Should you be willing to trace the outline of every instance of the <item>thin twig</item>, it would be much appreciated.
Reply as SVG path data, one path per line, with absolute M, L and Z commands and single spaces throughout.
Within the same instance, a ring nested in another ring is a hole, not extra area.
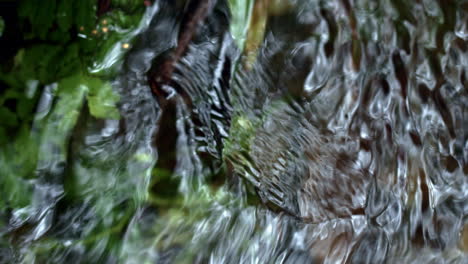
M 212 0 L 200 0 L 196 8 L 194 13 L 189 18 L 187 22 L 183 27 L 178 39 L 178 45 L 170 56 L 164 61 L 161 64 L 156 71 L 149 73 L 148 80 L 154 95 L 160 98 L 164 92 L 160 90 L 162 86 L 167 84 L 171 81 L 174 70 L 177 63 L 182 57 L 187 49 L 192 39 L 196 32 L 198 26 L 206 17 Z

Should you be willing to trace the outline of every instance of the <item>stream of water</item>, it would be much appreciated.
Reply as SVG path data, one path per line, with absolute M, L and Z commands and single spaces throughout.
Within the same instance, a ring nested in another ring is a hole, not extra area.
M 58 124 L 46 124 L 52 137 L 41 139 L 41 155 L 37 168 L 38 177 L 32 183 L 33 204 L 13 210 L 8 220 L 8 233 L 14 237 L 15 245 L 1 251 L 3 258 L 26 263 L 423 263 L 468 263 L 468 71 L 468 2 L 455 0 L 383 1 L 346 0 L 340 1 L 292 0 L 277 10 L 270 7 L 258 47 L 248 42 L 244 51 L 230 29 L 231 17 L 228 1 L 218 0 L 211 8 L 183 56 L 176 64 L 171 83 L 165 86 L 165 98 L 156 98 L 148 84 L 148 71 L 167 57 L 177 44 L 183 10 L 175 1 L 156 1 L 147 9 L 140 32 L 111 87 L 119 93 L 120 120 L 95 119 L 83 108 L 71 133 L 63 135 L 69 142 L 65 148 L 56 148 Z M 44 90 L 37 113 L 37 122 L 52 109 L 54 97 L 52 85 Z

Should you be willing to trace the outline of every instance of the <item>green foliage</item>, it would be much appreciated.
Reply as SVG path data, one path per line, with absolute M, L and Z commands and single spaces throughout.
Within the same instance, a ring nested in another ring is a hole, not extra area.
M 232 19 L 230 25 L 230 31 L 238 47 L 242 51 L 244 47 L 252 13 L 254 2 L 253 0 L 229 0 L 230 7 Z
M 108 118 L 115 119 L 119 117 L 116 107 L 118 96 L 112 92 L 112 87 L 103 80 L 91 77 L 98 74 L 102 77 L 111 78 L 115 73 L 123 56 L 128 49 L 123 43 L 130 43 L 135 34 L 142 16 L 144 4 L 134 1 L 121 1 L 112 8 L 122 8 L 106 14 L 98 20 L 96 16 L 96 1 L 92 0 L 75 1 L 59 0 L 43 0 L 39 6 L 36 0 L 25 0 L 20 3 L 18 14 L 22 18 L 23 38 L 33 41 L 34 45 L 20 48 L 10 64 L 2 65 L 0 69 L 0 83 L 5 84 L 8 88 L 4 93 L 0 93 L 0 114 L 4 117 L 0 124 L 0 134 L 8 135 L 15 130 L 24 122 L 31 122 L 35 106 L 42 87 L 75 76 L 82 76 L 81 82 L 88 88 L 88 103 L 91 114 L 98 118 Z M 14 108 L 3 105 L 8 101 L 14 101 Z
M 82 48 L 83 58 L 84 63 L 88 66 L 87 70 L 94 75 L 109 77 L 115 75 L 121 64 L 123 56 L 129 49 L 133 39 L 139 31 L 138 23 L 141 18 L 140 14 L 130 15 L 120 10 L 116 10 L 103 16 L 100 21 L 96 26 L 96 31 L 92 32 L 91 35 L 84 39 L 79 40 Z M 108 29 L 108 32 L 103 32 Z
M 29 80 L 37 80 L 42 84 L 48 84 L 70 75 L 80 70 L 79 48 L 76 43 L 68 46 L 60 46 L 56 45 L 40 44 L 24 49 L 20 49 L 15 58 L 15 64 L 10 71 L 0 73 L 0 79 L 19 92 L 24 92 L 26 84 Z
M 63 32 L 69 31 L 74 24 L 73 21 L 73 15 L 72 17 L 73 11 L 73 1 L 69 1 L 63 0 L 59 2 L 57 6 L 57 18 L 56 16 L 58 27 L 59 25 L 59 29 Z
M 116 104 L 119 100 L 119 96 L 112 90 L 112 86 L 108 83 L 106 83 L 101 80 L 97 78 L 89 78 L 84 80 L 89 90 L 88 95 L 88 102 L 90 113 L 94 116 L 98 118 L 119 119 L 119 113 L 116 107 Z
M 32 185 L 28 180 L 34 178 L 36 165 L 38 160 L 47 161 L 53 159 L 57 152 L 50 150 L 51 146 L 59 150 L 59 159 L 65 160 L 67 144 L 71 131 L 76 123 L 82 105 L 84 101 L 84 97 L 87 87 L 82 84 L 88 81 L 79 75 L 63 78 L 58 82 L 56 92 L 56 102 L 50 112 L 43 117 L 37 117 L 34 121 L 34 132 L 31 132 L 30 126 L 26 123 L 20 124 L 19 134 L 12 143 L 4 142 L 4 146 L 0 154 L 0 165 L 4 177 L 0 177 L 0 191 L 8 195 L 1 200 L 0 204 L 0 208 L 10 207 L 11 208 L 20 208 L 26 205 L 30 202 Z M 14 122 L 18 122 L 15 114 L 3 106 L 0 110 L 0 116 L 5 117 L 9 117 L 8 121 L 10 126 L 15 125 Z
M 65 47 L 52 45 L 40 44 L 24 49 L 20 49 L 14 59 L 14 66 L 8 71 L 0 72 L 0 81 L 7 85 L 8 89 L 2 94 L 0 94 L 0 115 L 4 121 L 0 125 L 13 131 L 18 128 L 21 124 L 30 125 L 34 116 L 34 108 L 39 97 L 38 86 L 52 83 L 65 78 L 76 72 L 79 72 L 81 67 L 78 52 L 78 46 L 74 44 Z M 14 100 L 15 108 L 5 106 L 5 102 Z
M 8 208 L 21 208 L 31 203 L 32 184 L 29 179 L 33 178 L 33 173 L 37 159 L 37 144 L 30 144 L 32 137 L 29 131 L 29 127 L 23 124 L 19 129 L 16 141 L 11 144 L 2 143 L 2 151 L 0 151 L 0 166 L 1 170 L 0 185 L 0 193 L 2 193 L 2 199 L 0 199 L 0 210 L 4 210 Z M 0 134 L 2 130 L 0 126 Z
M 120 97 L 114 92 L 108 80 L 113 77 L 116 67 L 128 48 L 122 48 L 122 43 L 129 43 L 136 34 L 144 9 L 143 3 L 134 1 L 123 2 L 114 7 L 116 12 L 109 12 L 98 20 L 96 16 L 96 0 L 69 1 L 65 0 L 23 0 L 19 5 L 18 11 L 21 32 L 16 32 L 29 44 L 18 47 L 18 51 L 5 63 L 0 66 L 0 86 L 7 88 L 0 91 L 0 193 L 4 194 L 0 200 L 0 210 L 22 208 L 31 204 L 31 199 L 33 184 L 30 180 L 35 178 L 37 165 L 39 161 L 61 160 L 65 161 L 72 131 L 75 127 L 86 100 L 90 114 L 97 118 L 110 119 L 119 119 L 119 114 L 116 105 Z M 36 114 L 38 101 L 46 85 L 50 90 L 51 104 Z M 112 62 L 103 67 L 101 72 L 93 71 L 95 65 L 101 65 L 111 51 L 114 56 Z M 5 27 L 4 21 L 0 17 L 0 37 Z
M 37 34 L 41 39 L 45 39 L 49 30 L 52 26 L 56 17 L 49 15 L 55 13 L 56 7 L 56 0 L 49 0 L 43 1 L 39 4 L 33 0 L 26 0 L 21 2 L 21 6 L 19 11 L 19 15 L 24 18 L 28 19 L 30 21 L 31 31 L 34 35 Z
M 57 89 L 59 100 L 55 106 L 53 111 L 48 119 L 54 118 L 45 122 L 48 124 L 57 121 L 57 129 L 54 129 L 53 133 L 59 133 L 54 137 L 62 137 L 60 141 L 63 145 L 67 135 L 74 126 L 78 118 L 84 98 L 84 96 L 89 89 L 87 78 L 80 74 L 76 74 L 65 78 L 59 81 Z M 53 135 L 45 135 L 48 138 Z
M 73 3 L 73 7 L 72 5 L 73 10 L 68 10 L 70 14 L 74 14 L 72 16 L 74 19 L 74 26 L 78 28 L 83 27 L 86 29 L 88 28 L 92 28 L 94 26 L 96 19 L 96 5 L 98 1 L 92 0 L 82 0 L 78 1 L 72 1 Z M 63 0 L 61 1 L 65 1 L 67 0 Z
M 143 1 L 139 0 L 113 0 L 112 2 L 115 7 L 126 11 L 129 12 L 133 12 L 139 7 L 142 5 Z
M 0 116 L 2 116 L 2 118 L 0 121 L 0 125 L 7 126 L 5 127 L 17 126 L 18 124 L 18 120 L 16 116 L 12 111 L 5 107 L 0 107 Z
M 80 28 L 91 28 L 94 24 L 96 19 L 95 15 L 96 5 L 97 1 L 91 0 L 70 1 L 64 0 L 41 0 L 39 5 L 36 0 L 23 0 L 20 5 L 19 12 L 20 17 L 26 21 L 26 26 L 30 26 L 30 30 L 26 36 L 29 38 L 33 38 L 38 37 L 43 40 L 51 38 L 51 34 L 55 34 L 59 28 L 61 38 L 55 39 L 60 42 L 65 42 L 69 39 L 67 37 L 72 29 L 78 30 Z

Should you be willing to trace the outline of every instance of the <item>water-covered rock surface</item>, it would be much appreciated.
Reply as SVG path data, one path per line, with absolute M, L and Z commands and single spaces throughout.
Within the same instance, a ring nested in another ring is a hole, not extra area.
M 141 29 L 111 85 L 119 95 L 119 120 L 96 119 L 83 107 L 77 115 L 76 123 L 69 133 L 59 134 L 64 128 L 52 117 L 44 125 L 41 118 L 54 106 L 53 84 L 43 91 L 35 122 L 50 132 L 37 140 L 41 142 L 35 178 L 29 184 L 34 198 L 31 204 L 10 210 L 0 217 L 5 224 L 0 233 L 9 244 L 1 244 L 0 262 L 47 263 L 454 263 L 468 263 L 468 2 L 460 0 L 381 1 L 349 0 L 222 1 L 212 1 L 207 14 L 182 57 L 176 63 L 170 82 L 162 88 L 165 92 L 155 96 L 148 83 L 151 70 L 167 59 L 176 48 L 188 7 L 176 1 L 156 1 L 148 7 Z M 231 10 L 237 5 L 246 8 L 244 20 Z M 67 146 L 56 146 L 57 137 L 67 137 Z

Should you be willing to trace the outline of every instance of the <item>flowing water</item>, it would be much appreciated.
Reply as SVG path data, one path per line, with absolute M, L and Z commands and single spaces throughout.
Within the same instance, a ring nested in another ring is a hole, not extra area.
M 165 98 L 155 98 L 148 84 L 148 71 L 167 57 L 177 44 L 184 9 L 171 1 L 156 1 L 147 10 L 135 44 L 127 54 L 112 87 L 120 94 L 120 120 L 95 119 L 84 107 L 79 113 L 76 125 L 68 133 L 54 117 L 40 122 L 54 107 L 53 85 L 44 88 L 35 122 L 48 132 L 41 139 L 37 176 L 30 184 L 34 202 L 0 217 L 8 224 L 0 231 L 12 243 L 0 251 L 4 262 L 44 263 L 468 263 L 468 71 L 468 2 L 455 0 L 383 1 L 346 0 L 340 1 L 276 1 L 269 10 L 257 44 L 232 34 L 233 25 L 228 2 L 220 0 L 212 6 L 182 58 L 177 62 L 171 83 L 165 87 Z M 246 41 L 245 51 L 238 45 Z M 65 141 L 66 147 L 55 144 Z

